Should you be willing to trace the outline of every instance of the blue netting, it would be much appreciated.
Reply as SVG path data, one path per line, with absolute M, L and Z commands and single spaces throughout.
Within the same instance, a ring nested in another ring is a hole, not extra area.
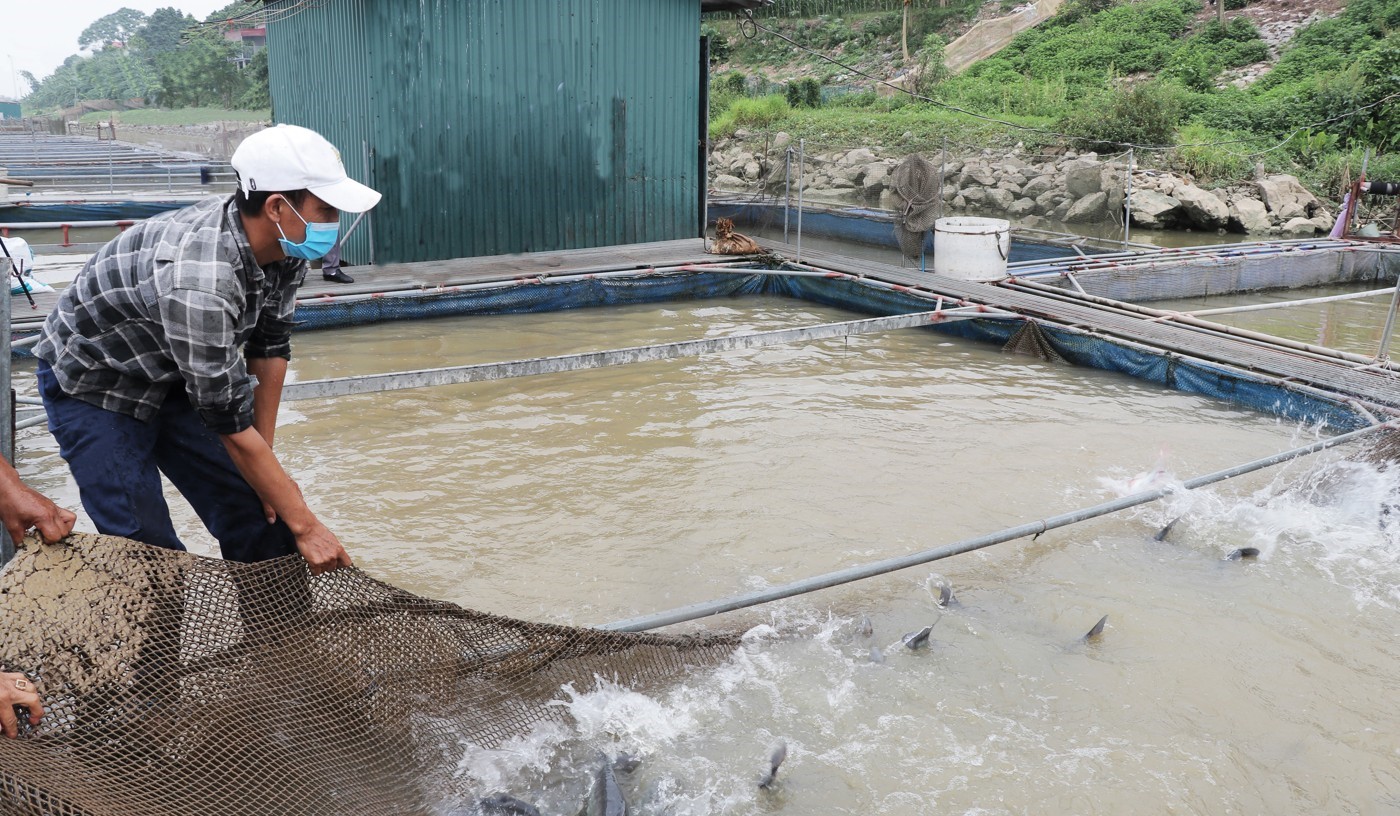
M 577 280 L 515 282 L 485 289 L 446 289 L 383 294 L 374 297 L 314 300 L 299 304 L 296 313 L 299 330 L 360 325 L 390 320 L 469 315 L 535 313 L 598 306 L 660 302 L 674 300 L 760 294 L 766 290 L 768 276 L 717 272 L 639 274 L 635 276 L 581 279 Z
M 1331 400 L 1210 364 L 1185 360 L 1180 357 L 1041 323 L 1039 327 L 1052 348 L 1070 363 L 1120 373 L 1185 392 L 1200 394 L 1304 423 L 1320 423 L 1338 431 L 1354 430 L 1370 423 L 1340 400 Z M 798 298 L 869 313 L 890 314 L 926 310 L 934 306 L 930 299 L 910 293 L 878 288 L 850 280 L 803 277 L 783 279 L 782 292 Z M 1004 346 L 1022 325 L 1020 321 L 974 319 L 938 325 L 929 330 Z

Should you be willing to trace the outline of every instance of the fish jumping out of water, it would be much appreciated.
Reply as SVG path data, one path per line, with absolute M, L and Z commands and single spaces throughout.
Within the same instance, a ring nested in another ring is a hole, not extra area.
M 481 816 L 540 816 L 540 811 L 532 805 L 508 794 L 499 793 L 483 799 L 478 804 L 478 811 Z
M 863 615 L 857 627 L 857 631 L 860 636 L 867 638 L 873 636 L 873 625 L 868 615 Z
M 1181 517 L 1177 517 L 1173 519 L 1153 536 L 1154 541 L 1162 542 L 1166 540 L 1168 536 L 1171 532 L 1175 524 L 1179 521 Z
M 1101 637 L 1109 616 L 1105 615 L 1080 639 L 1086 643 L 1096 640 Z
M 955 601 L 951 588 L 948 584 L 941 584 L 939 591 L 939 595 L 937 602 L 938 607 L 946 608 Z
M 780 738 L 770 749 L 768 760 L 768 770 L 758 784 L 760 789 L 769 789 L 775 782 L 779 768 L 787 757 L 787 742 Z
M 902 639 L 903 644 L 910 650 L 918 650 L 927 646 L 933 625 L 929 625 L 918 631 L 905 634 Z
M 620 787 L 617 782 L 612 762 L 600 755 L 598 766 L 593 775 L 593 783 L 583 807 L 578 816 L 626 816 L 628 807 Z
M 1260 554 L 1260 550 L 1253 547 L 1246 547 L 1233 550 L 1225 558 L 1225 560 L 1232 561 L 1238 561 L 1244 559 L 1252 559 L 1257 558 Z

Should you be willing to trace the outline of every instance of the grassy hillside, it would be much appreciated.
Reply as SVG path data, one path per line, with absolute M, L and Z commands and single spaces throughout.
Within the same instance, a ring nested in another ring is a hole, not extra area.
M 1225 0 L 1229 15 L 1223 26 L 1196 0 L 1074 0 L 1057 16 L 1016 37 L 1008 47 L 956 77 L 941 70 L 941 47 L 977 14 L 995 16 L 1008 4 L 952 3 L 937 18 L 919 17 L 918 47 L 906 63 L 898 46 L 900 13 L 868 9 L 880 0 L 858 0 L 843 9 L 830 0 L 830 13 L 815 18 L 769 17 L 758 22 L 781 30 L 808 47 L 880 78 L 917 73 L 908 84 L 932 101 L 874 94 L 875 82 L 825 62 L 761 31 L 752 39 L 732 39 L 720 25 L 725 61 L 712 90 L 712 136 L 720 138 L 740 127 L 780 130 L 828 143 L 932 146 L 946 137 L 958 143 L 990 146 L 1068 144 L 1116 152 L 1126 145 L 1178 145 L 1173 150 L 1138 150 L 1143 158 L 1211 181 L 1248 176 L 1256 166 L 1299 174 L 1323 189 L 1334 189 L 1348 168 L 1354 173 L 1366 148 L 1378 153 L 1372 175 L 1400 175 L 1400 99 L 1386 98 L 1400 90 L 1400 0 L 1349 0 L 1339 15 L 1307 24 L 1277 50 L 1264 40 L 1250 17 L 1278 0 Z M 1016 127 L 987 122 L 949 111 L 949 105 L 1004 121 Z

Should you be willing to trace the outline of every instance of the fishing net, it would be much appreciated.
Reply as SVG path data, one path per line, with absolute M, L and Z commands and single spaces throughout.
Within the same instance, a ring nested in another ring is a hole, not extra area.
M 47 714 L 36 728 L 23 723 L 21 740 L 0 740 L 0 814 L 109 816 L 173 814 L 465 814 L 476 795 L 462 771 L 470 751 L 501 745 L 547 719 L 568 717 L 554 702 L 566 682 L 587 690 L 600 678 L 631 685 L 660 681 L 732 654 L 737 634 L 668 636 L 621 633 L 520 621 L 420 598 L 348 568 L 312 578 L 299 556 L 247 565 L 164 550 L 118 538 L 76 534 L 60 546 L 27 543 L 0 578 L 0 660 L 8 671 L 22 672 L 39 686 Z
M 1037 322 L 1027 319 L 1002 347 L 1002 352 L 1030 355 L 1049 362 L 1066 362 L 1065 358 L 1055 350 L 1050 340 Z
M 932 230 L 937 219 L 941 197 L 942 176 L 938 168 L 918 154 L 912 154 L 897 166 L 891 175 L 892 197 L 896 205 L 895 224 L 896 238 L 905 257 L 916 259 L 924 249 L 927 231 Z

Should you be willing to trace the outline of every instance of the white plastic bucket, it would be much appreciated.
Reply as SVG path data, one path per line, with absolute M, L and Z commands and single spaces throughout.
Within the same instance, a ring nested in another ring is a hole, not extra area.
M 934 257 L 933 272 L 962 280 L 983 281 L 997 280 L 1005 277 L 1010 246 L 1010 222 L 1002 219 L 970 217 L 947 217 L 936 220 L 934 230 Z

